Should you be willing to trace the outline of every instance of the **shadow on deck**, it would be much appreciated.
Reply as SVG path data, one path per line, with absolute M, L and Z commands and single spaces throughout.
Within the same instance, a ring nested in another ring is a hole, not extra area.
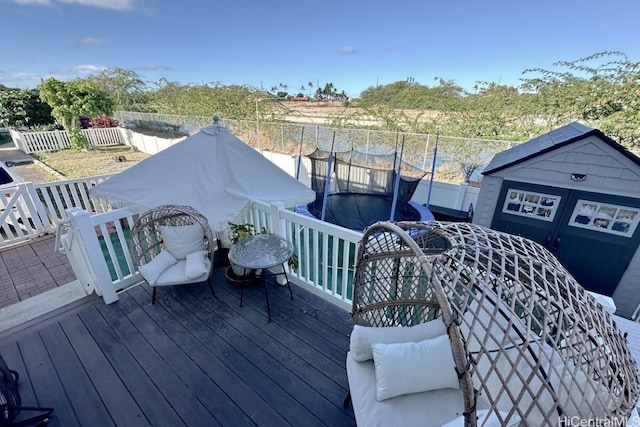
M 214 425 L 313 426 L 318 425 L 355 426 L 352 408 L 343 409 L 342 402 L 347 392 L 345 357 L 349 346 L 350 316 L 346 311 L 297 286 L 292 286 L 295 299 L 291 302 L 287 288 L 269 284 L 272 320 L 268 324 L 263 288 L 256 286 L 245 290 L 244 307 L 239 306 L 240 291 L 225 280 L 222 268 L 214 271 L 215 298 L 204 283 L 159 289 L 157 303 L 152 305 L 148 285 L 137 286 L 121 294 L 118 302 L 107 306 L 99 298 L 92 296 L 33 323 L 30 327 L 0 332 L 0 352 L 10 367 L 20 373 L 20 387 L 24 405 L 53 406 L 56 412 L 50 422 L 52 426 Z

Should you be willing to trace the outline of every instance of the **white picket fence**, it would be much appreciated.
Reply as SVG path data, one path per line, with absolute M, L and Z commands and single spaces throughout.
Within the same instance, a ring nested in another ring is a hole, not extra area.
M 67 131 L 25 132 L 21 132 L 11 129 L 10 133 L 14 142 L 19 149 L 28 154 L 37 152 L 52 151 L 66 149 L 71 147 L 71 141 Z M 93 128 L 81 130 L 82 134 L 86 137 L 90 145 L 96 147 L 125 144 L 125 142 L 119 128 Z
M 22 183 L 7 189 L 3 189 L 0 199 L 0 248 L 31 239 L 55 231 L 58 224 L 67 218 L 66 210 L 73 207 L 78 207 L 93 213 L 103 212 L 110 209 L 110 206 L 101 205 L 90 196 L 90 188 L 107 178 L 111 175 L 103 175 L 84 178 L 35 184 L 29 183 Z
M 246 216 L 240 221 L 253 223 L 257 230 L 265 228 L 268 232 L 282 236 L 293 243 L 295 255 L 298 259 L 298 266 L 295 270 L 287 267 L 289 280 L 347 309 L 351 308 L 353 271 L 358 242 L 363 234 L 285 210 L 280 203 L 269 204 L 253 201 Z M 121 209 L 94 215 L 77 207 L 67 210 L 58 239 L 57 247 L 67 254 L 76 275 L 88 293 L 95 292 L 102 297 L 107 304 L 117 300 L 119 292 L 142 280 L 134 265 L 129 251 L 127 234 L 135 219 L 131 212 Z

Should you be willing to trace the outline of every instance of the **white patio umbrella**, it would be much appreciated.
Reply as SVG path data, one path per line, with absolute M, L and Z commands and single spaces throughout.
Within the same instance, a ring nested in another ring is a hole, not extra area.
M 137 164 L 95 186 L 91 191 L 95 197 L 108 200 L 112 206 L 126 208 L 138 213 L 165 204 L 179 204 L 191 206 L 206 216 L 213 231 L 220 233 L 228 229 L 228 223 L 236 221 L 251 199 L 267 202 L 282 201 L 287 208 L 301 202 L 309 202 L 315 199 L 315 193 L 267 159 L 260 153 L 236 137 L 227 129 L 214 122 L 197 133 L 174 145 L 145 159 Z

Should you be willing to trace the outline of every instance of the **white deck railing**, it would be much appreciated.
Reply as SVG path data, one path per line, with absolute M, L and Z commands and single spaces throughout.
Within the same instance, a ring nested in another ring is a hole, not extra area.
M 113 174 L 107 174 L 83 178 L 34 184 L 36 190 L 39 198 L 46 209 L 51 222 L 54 228 L 58 222 L 67 218 L 66 210 L 75 207 L 83 209 L 93 213 L 105 212 L 109 209 L 99 205 L 97 201 L 93 199 L 90 193 L 91 188 L 100 183 L 111 176 Z
M 347 309 L 351 308 L 353 271 L 358 241 L 362 234 L 292 212 L 285 209 L 279 204 L 269 204 L 253 202 L 246 216 L 240 221 L 253 223 L 258 231 L 264 228 L 291 241 L 294 246 L 294 253 L 298 260 L 298 269 L 289 269 L 288 276 L 291 281 Z M 118 300 L 117 292 L 142 280 L 132 261 L 128 246 L 128 232 L 135 221 L 132 213 L 121 209 L 95 215 L 79 208 L 67 209 L 67 218 L 59 228 L 57 248 L 66 253 L 76 275 L 88 293 L 95 292 L 103 297 L 107 304 Z
M 134 265 L 128 247 L 128 231 L 133 226 L 134 220 L 133 215 L 128 211 L 120 209 L 95 215 L 91 215 L 85 210 L 78 208 L 71 208 L 66 211 L 67 219 L 59 224 L 56 240 L 56 250 L 67 254 L 77 279 L 82 285 L 87 295 L 94 292 L 103 297 L 104 301 L 108 304 L 118 300 L 117 292 L 141 281 L 141 277 Z

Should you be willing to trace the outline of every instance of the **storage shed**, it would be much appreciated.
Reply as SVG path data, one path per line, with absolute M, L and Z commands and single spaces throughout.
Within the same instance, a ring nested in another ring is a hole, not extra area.
M 529 238 L 542 244 L 556 256 L 585 289 L 614 297 L 618 315 L 631 319 L 640 303 L 640 158 L 598 130 L 576 121 L 497 154 L 485 169 L 473 222 L 484 226 Z

